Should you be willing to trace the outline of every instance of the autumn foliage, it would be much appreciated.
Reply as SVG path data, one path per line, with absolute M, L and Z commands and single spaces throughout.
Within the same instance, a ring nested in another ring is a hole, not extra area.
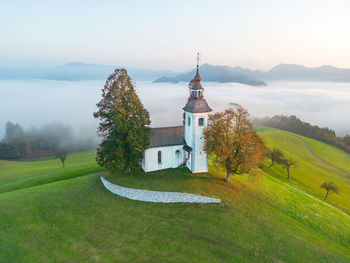
M 264 160 L 266 153 L 266 148 L 263 141 L 253 129 L 251 124 L 248 119 L 249 113 L 242 107 L 240 106 L 236 109 L 227 109 L 223 112 L 216 113 L 209 116 L 209 121 L 208 126 L 204 131 L 204 148 L 207 153 L 212 156 L 214 165 L 223 167 L 226 172 L 226 181 L 230 181 L 230 174 L 240 174 L 247 173 L 258 166 Z

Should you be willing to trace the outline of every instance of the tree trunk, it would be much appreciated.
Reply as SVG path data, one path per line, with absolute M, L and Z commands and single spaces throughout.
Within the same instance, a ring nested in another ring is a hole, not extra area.
M 129 173 L 131 173 L 131 168 L 129 166 L 127 169 L 127 173 L 131 174 Z
M 271 164 L 269 165 L 270 169 L 274 164 L 272 161 Z
M 230 174 L 227 170 L 226 175 L 225 183 L 226 182 L 230 182 Z
M 327 191 L 326 195 L 326 199 L 327 199 L 329 192 Z
M 289 168 L 287 168 L 288 176 L 287 180 L 288 179 L 289 181 L 290 177 L 290 172 Z

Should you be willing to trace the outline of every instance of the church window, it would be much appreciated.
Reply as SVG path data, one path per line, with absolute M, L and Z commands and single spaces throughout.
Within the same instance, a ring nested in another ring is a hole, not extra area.
M 196 92 L 194 91 L 192 91 L 192 97 L 196 97 Z
M 189 116 L 188 119 L 188 125 L 190 125 L 191 121 Z
M 162 155 L 161 151 L 158 151 L 158 164 L 161 164 L 162 160 Z
M 204 124 L 204 119 L 203 118 L 199 118 L 198 124 L 199 126 L 203 126 Z
M 198 91 L 198 97 L 201 97 L 201 91 Z

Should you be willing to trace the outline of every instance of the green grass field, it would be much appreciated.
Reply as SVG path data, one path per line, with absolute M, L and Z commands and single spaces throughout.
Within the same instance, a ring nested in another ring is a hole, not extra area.
M 292 180 L 287 182 L 285 172 L 277 166 L 255 175 L 234 176 L 230 184 L 223 182 L 224 174 L 210 166 L 210 174 L 193 175 L 185 169 L 173 169 L 145 174 L 140 172 L 131 175 L 106 173 L 96 165 L 94 152 L 73 154 L 68 157 L 66 168 L 61 168 L 58 160 L 49 158 L 23 162 L 0 161 L 0 262 L 277 262 L 350 262 L 350 244 L 349 187 L 348 178 L 324 164 L 310 154 L 303 143 L 296 137 L 275 129 L 257 128 L 269 147 L 278 147 L 289 156 L 298 159 L 299 166 L 292 171 Z M 105 190 L 100 180 L 101 174 L 113 182 L 125 186 L 146 189 L 187 192 L 222 198 L 222 204 L 164 204 L 137 202 L 118 197 Z M 325 202 L 319 184 L 326 178 L 330 178 L 342 189 L 339 196 L 333 195 Z M 323 150 L 321 143 L 316 150 L 321 156 Z M 336 160 L 347 159 L 341 152 L 336 152 L 341 156 Z M 343 169 L 349 169 L 345 160 Z
M 312 147 L 314 151 L 324 159 L 328 161 L 341 168 L 349 173 L 350 173 L 350 154 L 345 152 L 344 151 L 340 149 L 322 142 L 312 139 L 304 137 Z
M 334 168 L 324 163 L 311 154 L 302 140 L 298 139 L 298 137 L 305 139 L 312 146 L 314 151 L 327 161 L 336 165 L 345 170 L 350 170 L 350 164 L 347 160 L 350 156 L 346 153 L 334 147 L 318 141 L 272 128 L 259 127 L 256 128 L 269 147 L 275 147 L 280 149 L 284 152 L 286 156 L 293 158 L 297 161 L 297 167 L 291 169 L 291 180 L 287 181 L 287 172 L 281 167 L 276 165 L 271 168 L 267 168 L 268 173 L 282 181 L 287 182 L 316 196 L 323 199 L 325 195 L 325 190 L 320 188 L 321 184 L 326 181 L 332 181 L 340 188 L 340 195 L 332 195 L 325 201 L 332 203 L 350 214 L 350 176 L 345 174 Z M 333 157 L 333 153 L 338 157 Z M 333 161 L 337 158 L 337 162 Z

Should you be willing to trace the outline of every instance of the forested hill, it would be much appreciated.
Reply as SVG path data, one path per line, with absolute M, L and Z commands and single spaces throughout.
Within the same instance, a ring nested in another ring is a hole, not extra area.
M 321 128 L 315 125 L 311 125 L 310 123 L 304 122 L 293 115 L 291 116 L 277 115 L 272 117 L 258 118 L 253 119 L 252 121 L 255 125 L 271 127 L 280 129 L 288 131 L 311 138 L 319 140 L 330 144 L 338 147 L 350 153 L 350 136 L 348 135 L 342 138 L 341 137 L 337 137 L 335 132 L 331 129 L 327 128 Z

